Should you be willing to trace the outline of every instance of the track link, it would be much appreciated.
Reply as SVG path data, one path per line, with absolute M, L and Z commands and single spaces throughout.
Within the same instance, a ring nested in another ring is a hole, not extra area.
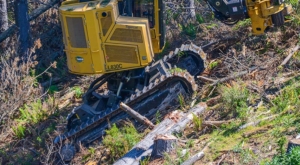
M 121 119 L 123 119 L 128 116 L 128 115 L 121 110 L 118 104 L 117 108 L 112 108 L 108 110 L 95 115 L 79 125 L 73 128 L 61 135 L 55 138 L 54 143 L 62 142 L 67 139 L 71 139 L 78 143 L 78 142 L 85 143 L 89 143 L 95 140 L 104 135 L 105 131 L 108 127 L 110 123 L 114 123 Z M 133 107 L 137 104 L 142 100 L 150 96 L 154 93 L 158 91 L 163 90 L 167 88 L 169 84 L 176 83 L 180 82 L 185 89 L 185 90 L 189 95 L 193 95 L 197 88 L 194 78 L 201 70 L 199 69 L 192 75 L 187 71 L 180 71 L 168 72 L 164 75 L 160 77 L 155 79 L 155 81 L 150 83 L 141 90 L 138 90 L 128 98 L 123 99 L 123 102 L 131 107 Z M 197 58 L 202 60 L 197 65 L 199 68 L 199 65 L 203 65 L 206 58 L 206 54 L 202 50 L 201 48 L 196 46 L 192 44 L 187 44 L 175 49 L 175 51 L 172 51 L 162 59 L 145 68 L 146 72 L 159 63 L 162 63 L 167 66 L 167 69 L 170 70 L 176 66 L 175 62 L 179 60 L 182 56 L 182 52 L 192 53 L 193 58 Z M 72 112 L 68 115 L 70 116 L 74 115 L 76 108 L 74 108 Z M 80 106 L 89 106 L 84 104 Z

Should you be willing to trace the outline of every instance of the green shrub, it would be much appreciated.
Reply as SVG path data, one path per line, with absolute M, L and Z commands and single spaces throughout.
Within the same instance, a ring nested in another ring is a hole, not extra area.
M 237 83 L 235 83 L 231 86 L 229 86 L 221 85 L 219 89 L 221 94 L 224 105 L 227 110 L 230 110 L 239 116 L 239 117 L 244 118 L 246 117 L 247 110 L 248 108 L 247 103 L 247 99 L 249 96 L 250 95 L 248 90 L 247 90 L 245 86 Z
M 203 17 L 199 14 L 196 14 L 196 19 L 199 24 L 201 24 L 205 22 Z
M 300 83 L 296 82 L 291 82 L 293 83 L 287 86 L 282 90 L 280 95 L 273 100 L 273 102 L 276 106 L 275 107 L 275 111 L 277 112 L 281 112 L 289 108 L 289 107 L 300 103 L 299 101 L 300 89 Z
M 18 124 L 18 125 L 12 128 L 14 133 L 17 138 L 21 139 L 25 137 L 25 135 L 26 127 L 21 124 Z
M 213 61 L 209 63 L 208 68 L 211 70 L 215 68 L 219 65 L 219 61 Z
M 26 103 L 24 106 L 25 107 L 19 108 L 20 114 L 19 120 L 21 120 L 31 124 L 35 124 L 42 120 L 44 118 L 46 111 L 42 109 L 42 104 L 41 100 L 38 99 L 38 100 L 27 105 Z
M 193 38 L 195 38 L 197 33 L 197 28 L 195 27 L 198 27 L 194 25 L 190 23 L 186 25 L 187 26 L 182 25 L 182 29 L 185 34 Z
M 83 94 L 83 92 L 81 88 L 77 86 L 75 86 L 74 88 L 73 86 L 74 93 L 75 91 L 75 96 L 76 98 L 80 98 Z
M 265 163 L 262 164 L 267 165 L 299 165 L 300 163 L 300 147 L 298 146 L 293 148 L 292 148 L 291 152 L 289 154 L 285 153 L 277 155 L 269 162 Z
M 237 23 L 233 28 L 235 30 L 237 30 L 244 27 L 251 26 L 251 19 L 244 19 L 246 20 L 242 20 Z
M 56 85 L 51 85 L 49 88 L 49 94 L 54 94 L 55 92 L 59 91 L 58 86 Z
M 129 151 L 137 142 L 141 139 L 142 135 L 138 133 L 134 126 L 131 124 L 120 129 L 114 124 L 111 129 L 106 131 L 106 135 L 103 140 L 103 144 L 110 150 L 110 157 L 111 161 L 113 161 L 119 158 Z
M 38 100 L 29 104 L 25 104 L 23 107 L 19 108 L 20 115 L 14 120 L 19 123 L 18 124 L 12 128 L 14 133 L 16 136 L 17 137 L 21 139 L 22 138 L 25 136 L 26 129 L 26 125 L 31 124 L 36 124 L 42 120 L 43 120 L 46 115 L 47 115 L 46 112 L 47 112 L 43 107 L 42 101 L 39 98 Z
M 202 126 L 202 118 L 199 117 L 193 113 L 192 114 L 193 118 L 192 119 L 194 126 L 195 131 L 197 131 L 201 130 Z

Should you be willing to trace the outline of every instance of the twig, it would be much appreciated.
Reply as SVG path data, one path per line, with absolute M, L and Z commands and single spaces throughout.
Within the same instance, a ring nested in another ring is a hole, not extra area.
M 284 60 L 280 65 L 281 66 L 287 65 L 286 64 L 291 58 L 294 54 L 299 48 L 299 45 L 298 45 L 292 49 L 290 53 Z
M 219 160 L 217 165 L 221 165 L 219 164 L 226 158 L 227 154 L 222 155 L 222 158 Z
M 198 76 L 196 77 L 205 81 L 213 82 L 213 83 L 217 81 L 218 80 L 213 80 L 213 79 L 202 76 Z
M 255 70 L 262 70 L 266 68 L 258 67 L 254 67 L 252 68 L 248 69 L 250 70 L 240 72 L 236 74 L 220 79 L 216 81 L 212 84 L 209 86 L 214 86 L 220 83 L 226 82 L 227 81 L 231 79 L 233 79 L 239 77 L 240 77 L 249 73 L 250 73 Z
M 206 104 L 209 106 L 215 105 L 217 103 L 221 101 L 221 95 L 214 97 L 206 101 Z
M 213 93 L 214 89 L 215 91 L 216 86 L 215 85 L 207 97 L 210 97 Z

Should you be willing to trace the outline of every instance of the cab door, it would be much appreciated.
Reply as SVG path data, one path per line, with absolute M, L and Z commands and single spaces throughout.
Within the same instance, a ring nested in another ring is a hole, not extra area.
M 66 52 L 69 63 L 68 62 L 68 67 L 70 71 L 78 74 L 90 74 L 94 73 L 93 65 L 92 60 L 89 43 L 86 27 L 85 19 L 84 15 L 66 15 L 64 18 L 64 28 L 66 29 L 65 33 L 66 37 L 67 47 Z

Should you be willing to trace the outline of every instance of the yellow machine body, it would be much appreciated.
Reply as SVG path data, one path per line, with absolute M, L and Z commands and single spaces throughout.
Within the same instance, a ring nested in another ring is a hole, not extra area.
M 247 11 L 252 23 L 252 31 L 254 35 L 259 35 L 264 33 L 267 27 L 269 27 L 273 25 L 272 18 L 271 16 L 280 12 L 284 10 L 285 8 L 285 4 L 276 5 L 272 5 L 270 0 L 246 0 Z
M 63 31 L 65 51 L 67 56 L 67 64 L 70 72 L 76 74 L 84 75 L 91 74 L 101 74 L 145 67 L 152 62 L 155 53 L 159 53 L 162 47 L 159 43 L 161 34 L 159 34 L 159 15 L 158 0 L 151 2 L 146 1 L 140 5 L 142 7 L 147 5 L 153 7 L 154 15 L 155 16 L 152 28 L 150 29 L 148 18 L 128 17 L 119 15 L 118 2 L 117 0 L 109 0 L 82 2 L 72 0 L 63 2 L 60 8 L 60 18 Z

